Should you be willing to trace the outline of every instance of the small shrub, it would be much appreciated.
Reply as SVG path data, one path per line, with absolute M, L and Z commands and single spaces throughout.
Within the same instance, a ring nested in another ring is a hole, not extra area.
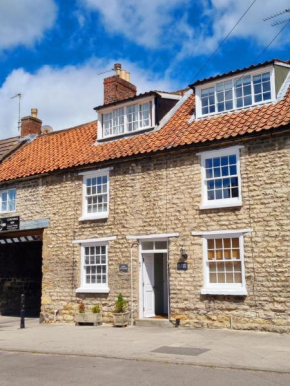
M 100 304 L 97 304 L 93 306 L 91 310 L 93 314 L 94 313 L 100 313 L 101 311 L 101 309 Z
M 115 312 L 118 313 L 124 313 L 126 311 L 127 305 L 127 301 L 124 299 L 122 294 L 120 292 L 117 299 L 117 301 L 115 303 Z
M 84 306 L 83 302 L 81 302 L 78 307 L 79 311 L 79 313 L 85 313 L 85 304 Z

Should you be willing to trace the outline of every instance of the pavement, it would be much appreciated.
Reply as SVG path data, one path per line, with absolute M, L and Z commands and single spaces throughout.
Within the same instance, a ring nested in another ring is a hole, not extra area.
M 48 354 L 63 356 L 78 356 L 140 361 L 150 363 L 155 362 L 171 364 L 179 364 L 222 369 L 239 369 L 290 374 L 290 335 L 251 331 L 196 329 L 192 330 L 178 328 L 172 329 L 167 329 L 156 327 L 138 327 L 116 328 L 109 325 L 95 326 L 75 326 L 71 324 L 39 324 L 38 319 L 26 319 L 26 329 L 19 329 L 19 318 L 12 318 L 0 316 L 0 351 L 8 353 L 31 353 Z

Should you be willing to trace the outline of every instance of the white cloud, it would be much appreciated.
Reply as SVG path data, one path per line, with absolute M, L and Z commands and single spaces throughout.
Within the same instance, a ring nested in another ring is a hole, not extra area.
M 147 0 L 98 0 L 79 0 L 89 11 L 98 11 L 107 32 L 120 34 L 140 45 L 152 48 L 160 48 L 172 43 L 180 53 L 179 58 L 192 55 L 208 54 L 214 50 L 235 24 L 254 0 Z M 289 7 L 289 0 L 258 0 L 253 6 L 235 30 L 231 36 L 252 40 L 261 46 L 267 45 L 277 32 L 277 27 L 271 27 L 271 22 L 264 22 L 263 18 L 272 15 Z M 285 34 L 276 41 L 274 46 L 278 47 L 281 44 L 289 43 L 289 33 Z
M 30 46 L 31 45 L 42 38 L 45 31 L 51 27 L 55 21 L 57 10 L 54 0 L 0 0 L 0 50 L 22 45 Z
M 263 19 L 284 10 L 289 7 L 289 0 L 266 0 L 260 1 L 258 0 L 249 11 L 233 32 L 231 36 L 233 37 L 246 38 L 252 38 L 259 44 L 263 46 L 269 43 L 279 30 L 277 27 L 271 27 L 272 21 L 263 22 Z M 233 0 L 212 0 L 213 8 L 210 13 L 211 20 L 212 18 L 213 31 L 211 39 L 216 42 L 225 36 L 235 24 L 254 0 L 239 1 Z M 277 39 L 276 45 L 280 43 Z M 284 36 L 286 39 L 286 34 Z
M 160 41 L 169 41 L 175 25 L 177 21 L 173 11 L 189 4 L 190 0 L 106 0 L 106 3 L 102 0 L 78 0 L 83 3 L 88 9 L 98 11 L 102 16 L 102 21 L 106 29 L 110 33 L 120 33 L 129 39 L 147 47 L 157 47 Z
M 34 107 L 38 108 L 39 112 L 38 117 L 46 124 L 53 126 L 54 130 L 64 129 L 96 119 L 97 115 L 92 108 L 103 103 L 103 78 L 109 76 L 111 73 L 98 76 L 98 73 L 112 67 L 114 62 L 106 62 L 94 59 L 82 66 L 69 66 L 59 69 L 46 66 L 33 74 L 21 69 L 14 70 L 6 79 L 0 88 L 0 110 L 1 124 L 0 139 L 17 135 L 18 107 L 17 99 L 10 98 L 17 93 L 23 93 L 21 112 L 22 116 L 30 115 L 30 109 Z M 142 70 L 130 63 L 121 60 L 123 68 L 131 72 L 131 81 L 138 87 L 138 93 L 155 89 L 166 90 L 173 90 L 176 86 L 169 81 L 157 79 L 153 74 L 148 71 Z

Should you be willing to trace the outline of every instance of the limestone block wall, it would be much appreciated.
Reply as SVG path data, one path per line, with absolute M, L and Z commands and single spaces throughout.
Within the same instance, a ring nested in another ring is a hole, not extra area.
M 244 146 L 241 150 L 242 207 L 206 210 L 199 210 L 201 202 L 201 175 L 200 158 L 196 153 L 203 149 L 190 149 L 112 164 L 113 168 L 110 174 L 110 210 L 109 219 L 80 222 L 82 198 L 82 176 L 77 175 L 79 171 L 56 174 L 14 184 L 17 188 L 17 214 L 24 220 L 50 218 L 50 227 L 44 230 L 43 257 L 42 311 L 46 318 L 52 321 L 54 311 L 59 309 L 58 320 L 72 321 L 81 299 L 88 309 L 95 303 L 101 302 L 105 321 L 111 321 L 114 302 L 120 290 L 129 301 L 130 297 L 130 273 L 119 273 L 119 263 L 130 264 L 130 246 L 132 242 L 126 239 L 126 235 L 157 234 L 178 232 L 180 237 L 169 239 L 170 290 L 170 314 L 172 319 L 180 318 L 183 325 L 195 327 L 253 329 L 284 332 L 290 332 L 290 223 L 289 219 L 290 173 L 290 134 L 285 134 L 252 139 L 238 143 Z M 192 231 L 208 231 L 253 228 L 253 233 L 244 235 L 244 249 L 247 296 L 241 297 L 199 294 L 203 284 L 202 237 L 190 235 Z M 72 244 L 72 240 L 104 237 L 117 236 L 117 240 L 109 242 L 109 294 L 76 294 L 75 290 L 80 284 L 80 246 Z M 133 253 L 135 317 L 138 317 L 138 250 L 134 246 Z M 177 271 L 176 266 L 180 258 L 180 248 L 184 245 L 188 253 L 188 271 Z M 231 145 L 225 144 L 219 147 L 227 147 Z

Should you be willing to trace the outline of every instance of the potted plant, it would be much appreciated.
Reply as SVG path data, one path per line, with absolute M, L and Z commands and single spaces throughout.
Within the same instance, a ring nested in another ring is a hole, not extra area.
M 102 324 L 102 321 L 101 308 L 99 304 L 94 305 L 91 310 L 91 312 L 86 312 L 85 307 L 85 305 L 81 302 L 78 307 L 79 312 L 75 316 L 75 323 L 76 325 L 83 324 L 92 324 L 97 325 Z
M 114 326 L 120 326 L 124 327 L 128 325 L 129 323 L 129 312 L 126 312 L 127 306 L 127 302 L 123 297 L 122 293 L 119 293 L 118 297 L 115 303 L 115 309 L 113 315 L 114 322 Z
M 91 311 L 94 317 L 94 325 L 102 324 L 102 319 L 101 308 L 100 304 L 97 304 L 92 307 Z

